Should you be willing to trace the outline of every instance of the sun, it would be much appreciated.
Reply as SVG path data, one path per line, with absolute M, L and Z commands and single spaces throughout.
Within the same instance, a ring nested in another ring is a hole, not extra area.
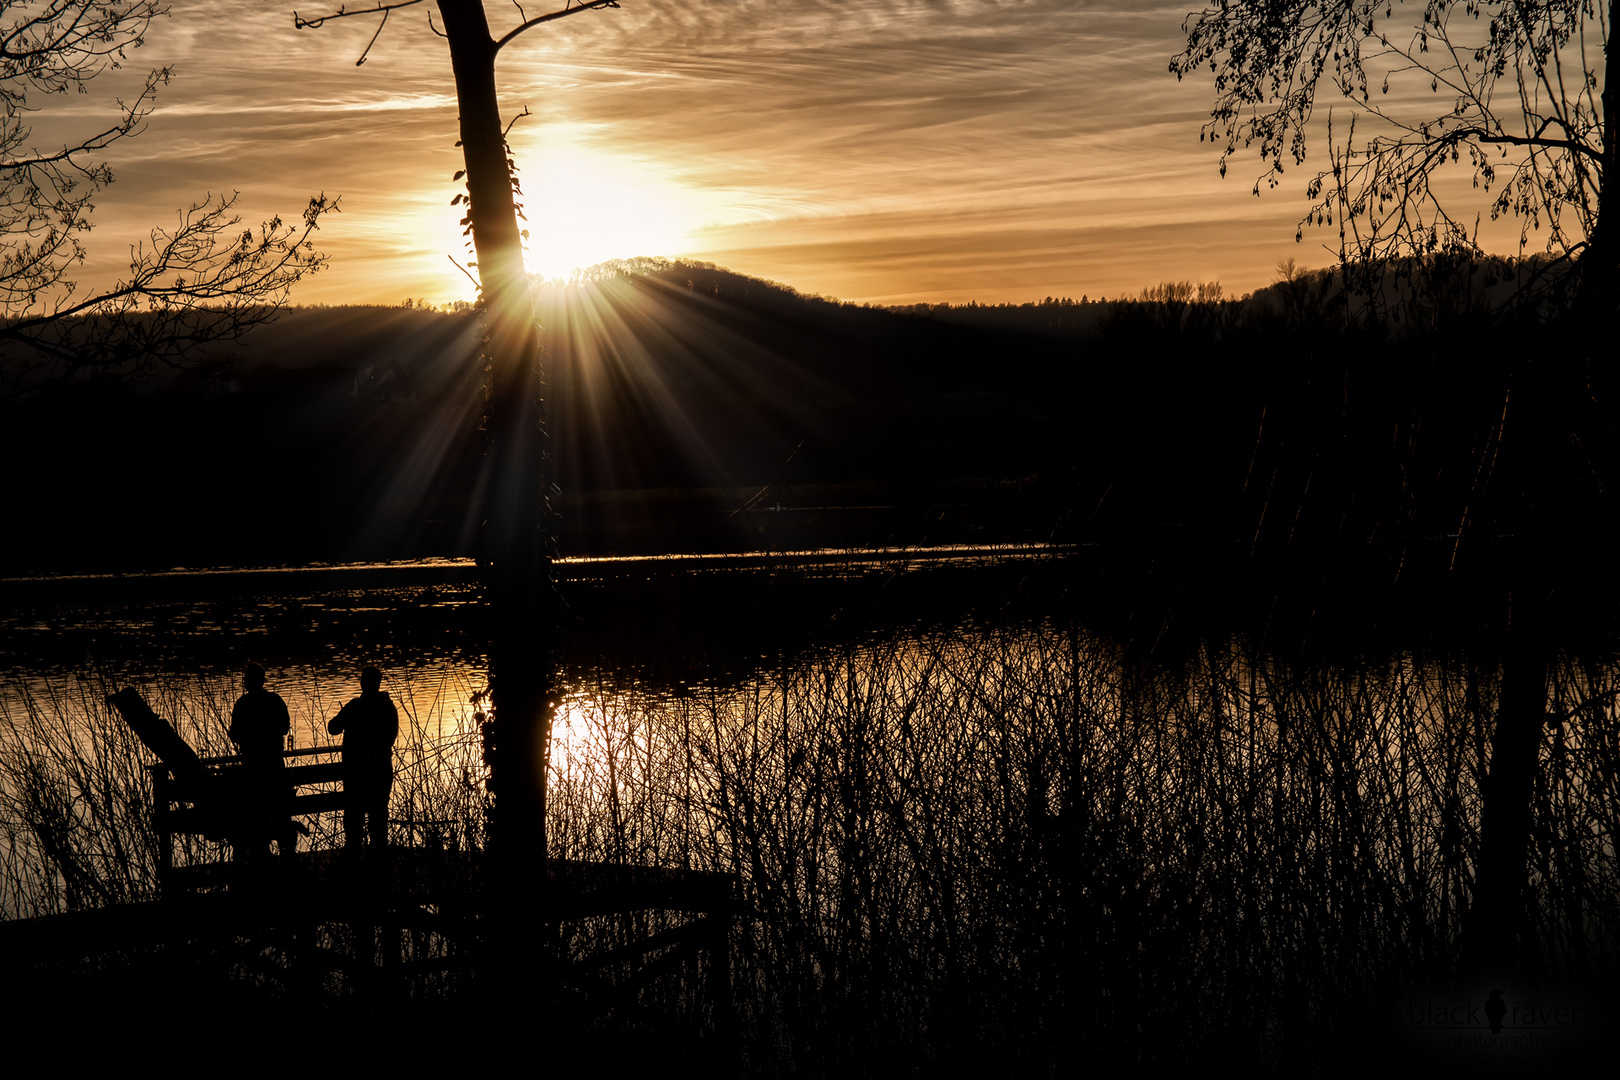
M 573 271 L 611 260 L 647 256 L 680 257 L 699 247 L 693 236 L 709 225 L 737 217 L 726 192 L 709 190 L 686 181 L 678 171 L 666 164 L 600 147 L 587 131 L 560 124 L 527 140 L 512 139 L 520 190 L 521 228 L 528 231 L 524 260 L 530 273 L 548 281 L 568 278 Z M 413 214 L 413 233 L 422 240 L 412 253 L 434 250 L 431 273 L 438 281 L 437 291 L 471 300 L 475 270 L 455 271 L 450 264 L 468 268 L 475 259 L 471 242 L 457 222 L 464 209 L 446 206 L 449 197 L 436 192 L 423 198 Z
M 702 197 L 652 163 L 591 148 L 563 134 L 546 137 L 514 148 L 528 237 L 525 256 L 529 271 L 546 279 L 565 278 L 574 270 L 617 258 L 679 255 L 691 244 L 691 233 L 703 223 Z

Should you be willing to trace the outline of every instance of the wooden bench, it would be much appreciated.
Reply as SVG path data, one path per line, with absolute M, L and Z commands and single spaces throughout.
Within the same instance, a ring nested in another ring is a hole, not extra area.
M 148 767 L 153 786 L 152 825 L 158 839 L 157 870 L 161 889 L 195 888 L 222 876 L 221 866 L 175 867 L 174 839 L 182 835 L 199 835 L 209 840 L 228 842 L 236 853 L 261 840 L 266 818 L 284 813 L 290 818 L 343 810 L 347 804 L 339 744 L 283 751 L 283 776 L 279 778 L 294 793 L 284 805 L 266 810 L 259 793 L 246 780 L 240 756 L 200 758 L 168 721 L 157 715 L 133 688 L 125 688 L 107 699 L 159 762 Z

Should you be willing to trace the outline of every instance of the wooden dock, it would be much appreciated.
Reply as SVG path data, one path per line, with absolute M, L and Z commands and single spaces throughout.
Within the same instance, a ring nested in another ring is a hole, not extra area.
M 734 875 L 673 868 L 550 860 L 543 875 L 486 862 L 485 853 L 432 846 L 344 847 L 270 856 L 269 838 L 285 834 L 279 821 L 343 810 L 345 770 L 334 745 L 285 752 L 285 801 L 265 802 L 262 784 L 246 783 L 239 758 L 202 758 L 129 688 L 108 699 L 153 753 L 151 823 L 156 844 L 157 894 L 152 900 L 1 923 L 0 1014 L 47 1026 L 92 1002 L 99 1017 L 120 1016 L 138 1029 L 166 1027 L 178 1014 L 207 1015 L 228 1027 L 245 1017 L 308 1015 L 429 1016 L 460 1008 L 533 1016 L 538 1009 L 580 1027 L 610 1018 L 613 1031 L 660 1031 L 664 1043 L 732 1046 L 731 933 L 740 884 Z M 220 861 L 175 858 L 177 840 L 190 836 L 220 842 L 238 858 Z M 705 1066 L 729 1056 L 704 1050 Z
M 302 852 L 293 862 L 218 866 L 212 886 L 144 902 L 0 923 L 0 949 L 13 984 L 78 982 L 88 984 L 134 971 L 156 983 L 207 982 L 300 1003 L 318 1010 L 382 1002 L 427 1004 L 488 996 L 493 979 L 509 979 L 512 968 L 480 854 L 391 847 L 380 857 L 341 851 Z M 662 1017 L 660 1024 L 701 1028 L 692 1035 L 728 1043 L 731 1037 L 730 938 L 738 882 L 732 875 L 673 869 L 554 860 L 532 899 L 531 987 L 552 1002 L 565 998 L 571 1014 L 586 1020 L 612 1013 Z

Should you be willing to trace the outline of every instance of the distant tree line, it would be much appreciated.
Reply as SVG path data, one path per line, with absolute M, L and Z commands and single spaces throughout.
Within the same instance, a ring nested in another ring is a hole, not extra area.
M 1456 319 L 1548 322 L 1566 316 L 1571 295 L 1558 289 L 1569 268 L 1543 255 L 1517 258 L 1446 252 L 1387 260 L 1376 268 L 1357 266 L 1305 269 L 1290 259 L 1278 263 L 1272 284 L 1240 296 L 1228 294 L 1219 281 L 1168 281 L 1145 287 L 1135 296 L 1055 298 L 1020 303 L 908 304 L 881 307 L 896 314 L 993 329 L 1101 338 L 1175 326 L 1195 335 L 1224 334 L 1243 326 L 1264 328 L 1280 321 L 1296 330 L 1311 325 L 1326 330 L 1375 329 L 1407 338 Z

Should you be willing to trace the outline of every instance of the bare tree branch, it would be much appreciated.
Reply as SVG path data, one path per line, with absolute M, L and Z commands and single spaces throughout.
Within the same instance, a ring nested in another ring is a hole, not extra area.
M 342 7 L 335 13 L 305 19 L 294 10 L 295 29 L 318 28 L 330 20 L 356 16 L 382 14 L 382 18 L 368 43 L 355 63 L 357 67 L 362 66 L 386 26 L 389 15 L 392 11 L 422 3 L 425 0 L 401 0 L 397 3 L 385 4 L 379 1 L 375 7 L 353 11 L 349 11 Z
M 321 195 L 311 200 L 297 225 L 273 218 L 256 229 L 240 229 L 234 196 L 208 198 L 184 211 L 174 230 L 153 229 L 149 242 L 132 250 L 129 275 L 105 293 L 75 301 L 69 299 L 48 309 L 0 322 L 0 366 L 9 394 L 50 379 L 70 378 L 86 369 L 127 375 L 159 363 L 177 366 L 196 359 L 202 345 L 239 338 L 253 327 L 272 320 L 295 283 L 324 267 L 326 260 L 311 241 L 323 217 L 338 211 L 338 201 Z
M 1299 226 L 1337 226 L 1342 258 L 1375 258 L 1449 250 L 1477 250 L 1477 238 L 1449 208 L 1467 196 L 1431 181 L 1450 163 L 1464 164 L 1481 196 L 1480 215 L 1518 218 L 1522 252 L 1543 229 L 1542 251 L 1564 257 L 1587 246 L 1598 232 L 1603 178 L 1615 155 L 1612 80 L 1605 77 L 1613 5 L 1580 0 L 1322 0 L 1282 5 L 1252 0 L 1230 0 L 1187 17 L 1187 49 L 1169 65 L 1179 79 L 1207 69 L 1214 75 L 1216 101 L 1203 137 L 1219 143 L 1221 172 L 1235 154 L 1254 147 L 1263 165 L 1254 189 L 1277 186 L 1287 165 L 1305 162 L 1306 137 L 1320 93 L 1353 113 L 1348 137 L 1335 140 L 1329 123 L 1329 162 L 1305 186 L 1311 206 Z M 1356 118 L 1372 129 L 1371 139 L 1356 140 Z M 1442 96 L 1431 105 L 1421 103 L 1424 90 Z
M 587 0 L 585 2 L 527 20 L 498 39 L 494 45 L 497 51 L 514 39 L 531 28 L 550 21 L 592 10 L 608 8 L 619 8 L 620 4 L 615 0 Z
M 68 275 L 87 255 L 81 239 L 90 226 L 91 199 L 113 179 L 110 167 L 97 156 L 120 140 L 140 134 L 171 71 L 167 67 L 150 71 L 134 100 L 117 104 L 116 118 L 97 131 L 51 148 L 35 148 L 26 118 L 34 110 L 29 93 L 85 92 L 96 75 L 122 64 L 127 50 L 139 46 L 152 19 L 168 12 L 157 0 L 46 0 L 23 7 L 0 5 L 0 395 L 19 392 L 45 378 L 70 378 L 87 369 L 127 372 L 158 362 L 180 363 L 195 358 L 198 345 L 237 337 L 251 326 L 269 320 L 296 282 L 326 263 L 310 242 L 321 217 L 336 210 L 336 200 L 317 197 L 305 211 L 302 225 L 286 225 L 277 217 L 255 231 L 238 229 L 234 198 L 206 198 L 183 213 L 174 230 L 158 230 L 132 254 L 129 275 L 106 292 L 85 295 Z
M 294 10 L 295 29 L 320 28 L 327 21 L 351 17 L 382 14 L 386 17 L 389 12 L 425 2 L 425 0 L 400 0 L 400 2 L 386 4 L 379 2 L 373 7 L 350 11 L 341 5 L 337 12 L 308 18 L 302 17 Z

